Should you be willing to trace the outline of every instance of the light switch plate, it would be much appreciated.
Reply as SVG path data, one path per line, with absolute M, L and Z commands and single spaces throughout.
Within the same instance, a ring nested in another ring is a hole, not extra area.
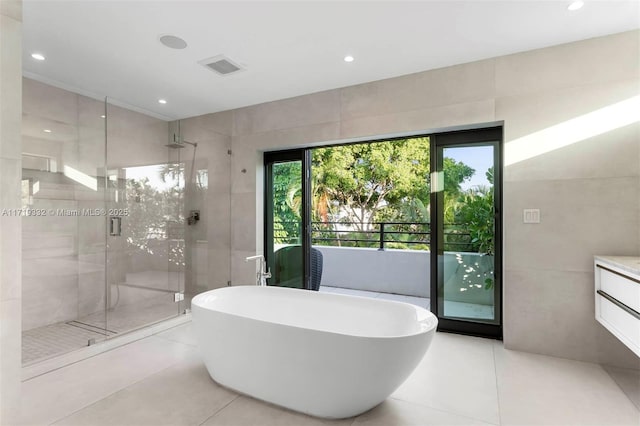
M 540 223 L 540 210 L 538 209 L 524 209 L 523 212 L 523 223 L 528 224 L 536 224 Z

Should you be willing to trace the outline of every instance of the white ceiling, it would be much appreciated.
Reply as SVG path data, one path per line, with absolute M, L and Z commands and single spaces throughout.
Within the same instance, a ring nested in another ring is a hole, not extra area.
M 640 27 L 640 1 L 585 1 L 585 6 L 577 12 L 567 11 L 568 1 L 361 1 L 349 2 L 327 1 L 308 2 L 238 1 L 39 1 L 23 0 L 23 67 L 26 76 L 95 97 L 109 96 L 118 103 L 168 119 L 183 118 L 336 88 L 634 29 Z M 197 62 L 221 54 L 245 66 L 247 70 L 230 76 L 220 77 Z M 163 34 L 173 34 L 187 41 L 188 47 L 183 50 L 167 49 L 157 39 Z M 35 61 L 29 56 L 36 51 L 45 54 L 46 62 Z M 342 59 L 347 53 L 355 56 L 355 62 L 347 63 Z M 168 100 L 165 106 L 156 102 L 160 97 Z

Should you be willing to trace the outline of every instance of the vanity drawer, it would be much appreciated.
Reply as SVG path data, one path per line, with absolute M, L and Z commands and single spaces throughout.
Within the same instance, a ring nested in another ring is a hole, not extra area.
M 597 314 L 595 318 L 637 355 L 640 356 L 640 321 L 631 314 L 617 306 L 599 293 L 596 300 L 597 307 L 596 308 Z
M 636 311 L 640 312 L 640 284 L 635 278 L 622 276 L 619 274 L 599 265 L 598 264 L 596 270 L 599 275 L 599 289 Z

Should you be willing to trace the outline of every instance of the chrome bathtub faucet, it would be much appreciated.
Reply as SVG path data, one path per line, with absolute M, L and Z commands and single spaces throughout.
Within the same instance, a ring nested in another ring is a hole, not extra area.
M 267 284 L 266 280 L 272 277 L 270 270 L 266 270 L 266 263 L 265 259 L 263 255 L 257 255 L 255 256 L 246 257 L 245 260 L 247 262 L 251 260 L 259 260 L 260 264 L 259 270 L 256 275 L 257 277 L 256 285 L 261 286 L 266 286 Z

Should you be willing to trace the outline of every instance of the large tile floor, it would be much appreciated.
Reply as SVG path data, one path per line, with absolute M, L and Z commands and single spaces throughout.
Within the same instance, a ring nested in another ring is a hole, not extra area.
M 640 425 L 640 412 L 607 372 L 599 365 L 505 350 L 500 342 L 438 332 L 424 359 L 409 379 L 386 401 L 374 409 L 355 418 L 336 421 L 317 419 L 269 405 L 221 387 L 210 378 L 200 359 L 191 322 L 32 379 L 23 383 L 22 424 L 29 425 L 227 425 L 341 425 L 499 425 Z

